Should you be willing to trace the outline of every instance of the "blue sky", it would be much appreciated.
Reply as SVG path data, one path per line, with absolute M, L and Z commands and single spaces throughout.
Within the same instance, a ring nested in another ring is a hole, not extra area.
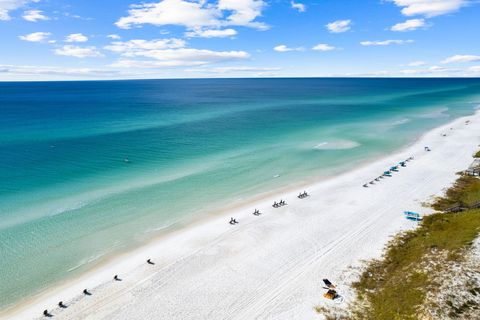
M 270 77 L 362 76 L 480 76 L 480 3 L 475 0 L 205 0 L 107 0 L 100 1 L 80 0 L 0 0 L 0 34 L 2 42 L 0 53 L 0 80 L 122 79 L 127 78 Z

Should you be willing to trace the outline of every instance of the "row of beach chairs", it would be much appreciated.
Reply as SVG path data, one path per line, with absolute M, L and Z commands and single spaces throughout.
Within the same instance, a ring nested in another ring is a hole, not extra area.
M 287 205 L 287 203 L 282 199 L 278 202 L 275 201 L 272 206 L 272 207 L 277 208 Z M 302 199 L 307 198 L 305 197 L 311 196 L 305 191 L 296 196 L 298 197 L 296 198 Z M 235 219 L 232 217 L 229 222 L 229 224 L 234 225 L 238 224 L 239 222 Z M 256 216 L 263 214 L 257 209 L 256 208 L 252 214 Z
M 53 314 L 47 309 L 45 309 L 42 314 L 44 315 L 42 316 L 49 318 L 53 317 Z M 59 308 L 64 309 L 68 308 L 68 305 L 63 302 L 64 301 L 59 301 L 57 305 L 58 305 Z M 85 288 L 82 292 L 83 295 L 86 296 L 92 296 L 92 292 Z M 114 275 L 113 280 L 117 282 L 123 281 L 122 280 L 118 275 Z M 146 262 L 150 265 L 155 265 L 155 264 L 151 259 L 147 259 Z
M 367 183 L 363 184 L 363 187 L 367 188 L 370 185 L 374 185 L 376 181 L 377 182 L 386 177 L 391 177 L 393 172 L 398 172 L 399 167 L 406 167 L 407 162 L 408 162 L 414 159 L 413 157 L 409 157 L 409 158 L 405 160 L 400 162 L 396 165 L 392 166 L 389 170 L 384 171 L 383 174 L 378 177 Z

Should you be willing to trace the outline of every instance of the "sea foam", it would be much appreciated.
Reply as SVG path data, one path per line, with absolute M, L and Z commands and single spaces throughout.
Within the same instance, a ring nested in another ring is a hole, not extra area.
M 321 150 L 335 150 L 352 149 L 360 146 L 361 144 L 355 141 L 349 140 L 331 140 L 333 141 L 328 141 L 322 142 L 318 144 L 314 147 L 314 149 Z

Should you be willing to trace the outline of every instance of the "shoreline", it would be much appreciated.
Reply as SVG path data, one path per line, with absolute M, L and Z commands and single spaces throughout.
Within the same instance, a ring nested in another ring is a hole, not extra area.
M 22 319 L 41 316 L 43 309 L 52 310 L 61 299 L 71 307 L 61 311 L 57 308 L 52 311 L 55 317 L 66 317 L 76 308 L 80 308 L 88 297 L 82 297 L 81 293 L 84 288 L 88 288 L 93 294 L 92 301 L 98 295 L 109 296 L 109 287 L 113 287 L 114 294 L 119 295 L 117 291 L 124 283 L 115 284 L 112 279 L 114 274 L 119 274 L 129 289 L 134 291 L 138 282 L 142 283 L 147 282 L 161 271 L 178 264 L 208 247 L 220 245 L 233 236 L 241 237 L 242 230 L 248 233 L 265 220 L 274 226 L 278 224 L 287 228 L 296 221 L 295 215 L 302 215 L 302 209 L 309 211 L 307 216 L 318 207 L 322 207 L 324 200 L 320 199 L 324 194 L 320 193 L 331 188 L 348 189 L 353 186 L 349 180 L 351 176 L 361 177 L 372 171 L 381 173 L 386 163 L 392 163 L 392 157 L 398 157 L 395 163 L 404 159 L 404 155 L 411 153 L 416 159 L 391 177 L 386 179 L 398 180 L 402 174 L 409 171 L 409 167 L 416 168 L 418 154 L 422 160 L 430 153 L 422 153 L 421 144 L 440 144 L 450 141 L 450 127 L 455 127 L 454 133 L 461 128 L 479 126 L 480 112 L 476 111 L 474 115 L 455 119 L 451 122 L 426 132 L 410 144 L 399 150 L 392 155 L 388 155 L 372 162 L 365 163 L 347 172 L 310 184 L 304 188 L 313 196 L 303 200 L 296 199 L 298 191 L 282 191 L 282 197 L 292 204 L 282 209 L 271 209 L 272 200 L 279 200 L 280 196 L 278 192 L 274 195 L 267 194 L 266 196 L 249 203 L 213 214 L 208 214 L 192 220 L 188 225 L 181 225 L 153 239 L 141 247 L 112 257 L 75 279 L 70 279 L 32 298 L 22 302 L 23 306 L 16 305 L 0 313 L 0 318 L 7 317 Z M 366 176 L 363 180 L 355 181 L 356 193 L 363 194 L 371 189 L 379 189 L 377 185 L 367 188 L 362 188 L 362 184 L 377 176 Z M 145 262 L 149 257 L 156 262 L 153 275 Z M 232 227 L 228 222 L 229 216 L 235 216 L 241 225 Z M 256 218 L 250 213 L 257 206 L 264 214 Z M 410 226 L 402 221 L 393 229 L 399 229 Z M 464 123 L 467 118 L 473 123 L 466 127 Z M 447 137 L 440 137 L 441 130 L 447 132 Z M 267 226 L 268 232 L 275 233 L 271 226 Z M 138 280 L 131 283 L 126 283 L 128 278 Z M 344 197 L 352 196 L 356 196 L 346 193 Z M 438 151 L 433 147 L 432 154 Z M 444 185 L 436 188 L 448 187 Z M 470 150 L 472 154 L 476 150 Z

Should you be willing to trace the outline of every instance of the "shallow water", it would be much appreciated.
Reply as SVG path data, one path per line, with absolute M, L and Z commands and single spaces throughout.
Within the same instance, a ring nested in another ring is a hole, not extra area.
M 480 102 L 480 79 L 206 79 L 202 80 L 166 80 L 69 82 L 0 83 L 0 307 L 4 307 L 42 290 L 67 277 L 86 271 L 104 258 L 143 242 L 168 228 L 231 204 L 240 204 L 252 196 L 287 187 L 293 182 L 314 181 L 350 168 L 403 147 L 428 130 L 463 115 L 471 114 Z

